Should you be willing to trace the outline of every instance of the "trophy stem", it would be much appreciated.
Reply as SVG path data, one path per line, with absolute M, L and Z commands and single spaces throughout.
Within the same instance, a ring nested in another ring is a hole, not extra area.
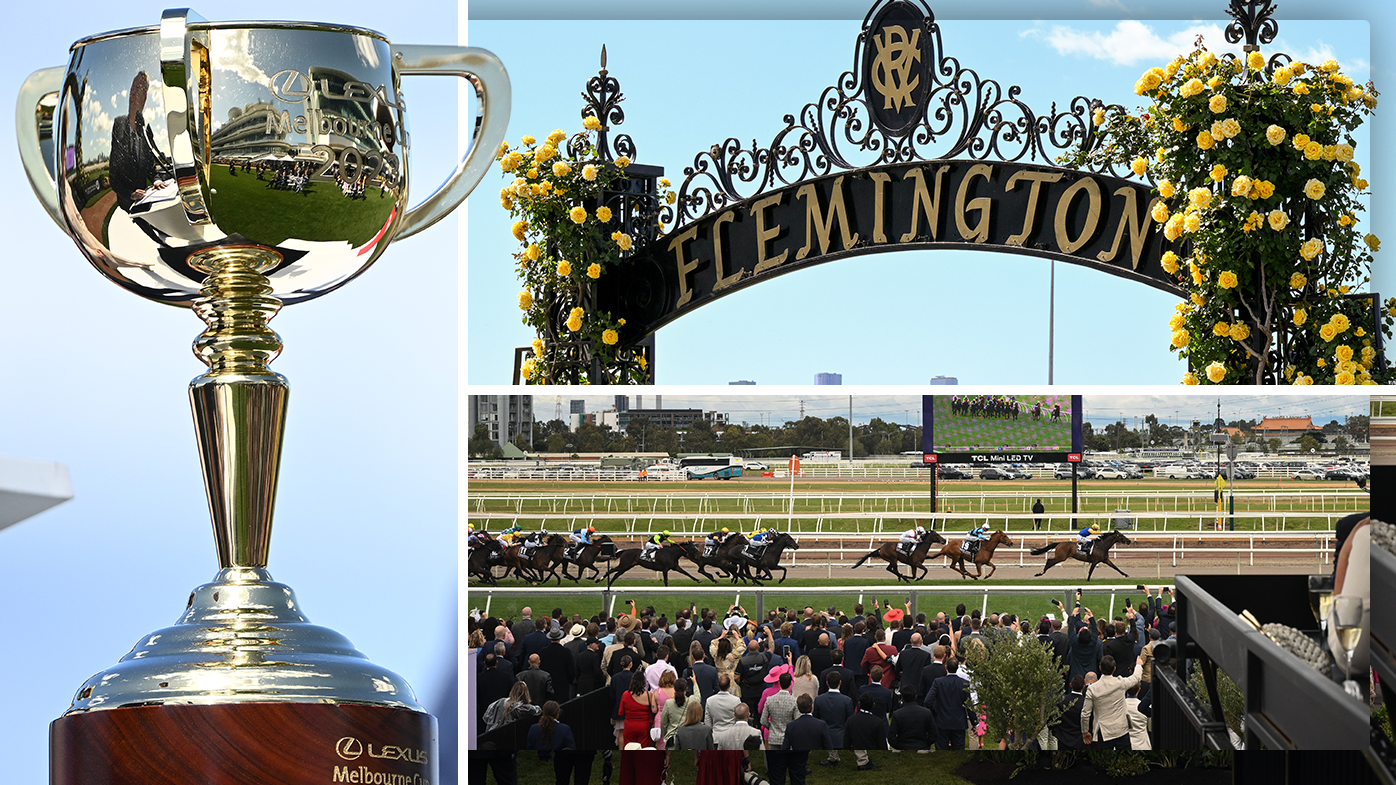
M 267 562 L 289 387 L 286 378 L 267 367 L 281 351 L 281 339 L 267 324 L 282 307 L 264 273 L 282 262 L 280 253 L 258 246 L 215 246 L 192 255 L 190 265 L 209 274 L 192 309 L 208 326 L 193 344 L 194 352 L 210 369 L 190 383 L 190 398 L 220 567 L 263 568 Z

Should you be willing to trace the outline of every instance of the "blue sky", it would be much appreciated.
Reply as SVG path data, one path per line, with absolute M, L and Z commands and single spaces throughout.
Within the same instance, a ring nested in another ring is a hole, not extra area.
M 204 326 L 192 313 L 137 298 L 102 278 L 40 208 L 20 168 L 12 123 L 0 123 L 0 176 L 7 182 L 0 214 L 8 250 L 0 264 L 6 296 L 0 319 L 0 454 L 59 461 L 71 468 L 75 499 L 0 533 L 1 671 L 7 675 L 5 708 L 0 718 L 0 781 L 39 784 L 47 780 L 47 725 L 66 710 L 77 688 L 91 675 L 114 664 L 141 636 L 177 620 L 190 590 L 214 577 L 217 567 L 185 387 L 203 368 L 188 347 Z M 342 632 L 367 656 L 406 677 L 425 706 L 440 707 L 451 670 L 456 599 L 457 226 L 452 219 L 391 249 L 362 277 L 329 296 L 284 310 L 272 323 L 286 344 L 273 368 L 289 378 L 292 392 L 270 566 L 272 576 L 294 588 L 310 620 Z M 152 2 L 111 4 L 80 0 L 61 9 L 35 2 L 8 8 L 9 41 L 0 56 L 0 105 L 13 106 L 20 83 L 34 69 L 65 64 L 73 40 L 104 31 L 158 23 L 163 6 Z M 399 43 L 452 44 L 458 40 L 455 3 L 423 2 L 407 15 L 397 6 L 351 0 L 321 9 L 254 0 L 212 0 L 195 8 L 208 19 L 280 18 L 299 14 L 378 29 Z M 456 80 L 409 77 L 403 85 L 412 107 L 414 197 L 444 178 L 456 154 Z
M 658 331 L 659 384 L 710 384 L 750 378 L 762 384 L 809 384 L 820 371 L 840 372 L 848 384 L 923 384 L 935 375 L 958 376 L 962 384 L 1042 383 L 1046 382 L 1049 262 L 1029 257 L 984 252 L 924 251 L 858 257 L 823 265 L 730 295 Z M 624 132 L 634 137 L 640 163 L 662 165 L 676 185 L 696 153 L 728 137 L 765 146 L 783 125 L 781 118 L 811 102 L 848 67 L 866 3 L 815 3 L 807 8 L 821 20 L 745 19 L 738 21 L 546 21 L 552 13 L 578 14 L 556 2 L 529 7 L 526 24 L 481 17 L 516 15 L 518 6 L 478 1 L 471 6 L 470 41 L 498 52 L 509 68 L 516 96 L 509 137 L 578 129 L 584 80 L 595 73 L 601 43 L 607 44 L 610 71 L 626 94 Z M 942 23 L 945 51 L 984 77 L 1023 86 L 1022 100 L 1042 114 L 1080 94 L 1137 107 L 1132 85 L 1142 71 L 1188 49 L 1199 32 L 1213 48 L 1222 48 L 1220 10 L 1225 3 L 995 3 L 996 20 L 966 20 L 979 6 L 932 2 Z M 1166 349 L 1173 296 L 1093 270 L 1056 264 L 1055 380 L 1059 384 L 1175 384 L 1185 369 Z M 470 206 L 468 379 L 475 384 L 508 383 L 513 347 L 527 345 L 533 335 L 520 321 L 508 218 L 498 203 L 480 197 Z M 1285 3 L 1278 40 L 1266 49 L 1308 58 L 1335 56 L 1359 82 L 1372 77 L 1367 22 L 1295 22 L 1300 12 L 1326 13 L 1317 3 Z M 738 6 L 662 5 L 660 13 L 709 17 Z M 790 4 L 779 4 L 745 8 L 737 14 L 778 17 Z M 607 6 L 612 17 L 636 11 L 636 3 Z M 480 187 L 496 192 L 504 180 L 494 173 Z M 1369 164 L 1365 133 L 1359 141 L 1359 161 Z M 1372 181 L 1380 189 L 1383 168 L 1379 160 Z M 1182 19 L 1140 21 L 1159 14 Z

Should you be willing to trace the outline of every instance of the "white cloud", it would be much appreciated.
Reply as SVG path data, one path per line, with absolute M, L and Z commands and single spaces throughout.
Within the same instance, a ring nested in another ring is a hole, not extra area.
M 230 71 L 249 83 L 271 89 L 271 79 L 255 63 L 250 51 L 250 35 L 248 29 L 240 30 L 224 30 L 219 33 L 220 37 L 213 48 L 214 54 L 213 67 L 220 70 Z
M 1219 54 L 1230 51 L 1239 54 L 1240 47 L 1226 43 L 1220 24 L 1196 24 L 1163 38 L 1151 26 L 1135 20 L 1126 20 L 1117 23 L 1109 33 L 1076 29 L 1066 25 L 1053 25 L 1049 30 L 1033 29 L 1024 32 L 1022 36 L 1043 37 L 1060 55 L 1074 55 L 1109 61 L 1114 64 L 1128 66 L 1146 62 L 1162 62 L 1192 51 L 1197 37 L 1201 35 L 1208 48 Z

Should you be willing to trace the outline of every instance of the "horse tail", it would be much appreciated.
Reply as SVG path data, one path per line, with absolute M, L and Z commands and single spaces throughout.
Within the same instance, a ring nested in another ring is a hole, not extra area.
M 1050 543 L 1042 547 L 1034 549 L 1030 551 L 1030 555 L 1041 555 L 1055 549 L 1059 543 Z
M 850 569 L 859 567 L 866 561 L 880 552 L 880 549 L 876 549 L 866 554 L 855 562 Z

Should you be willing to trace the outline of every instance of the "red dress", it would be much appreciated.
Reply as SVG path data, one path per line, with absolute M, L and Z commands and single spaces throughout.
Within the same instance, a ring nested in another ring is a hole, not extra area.
M 632 692 L 627 691 L 623 696 L 621 702 L 621 713 L 624 719 L 622 742 L 622 748 L 626 745 L 633 742 L 639 743 L 641 747 L 652 748 L 656 746 L 650 736 L 650 730 L 653 726 L 653 719 L 654 715 L 650 707 L 636 698 Z

